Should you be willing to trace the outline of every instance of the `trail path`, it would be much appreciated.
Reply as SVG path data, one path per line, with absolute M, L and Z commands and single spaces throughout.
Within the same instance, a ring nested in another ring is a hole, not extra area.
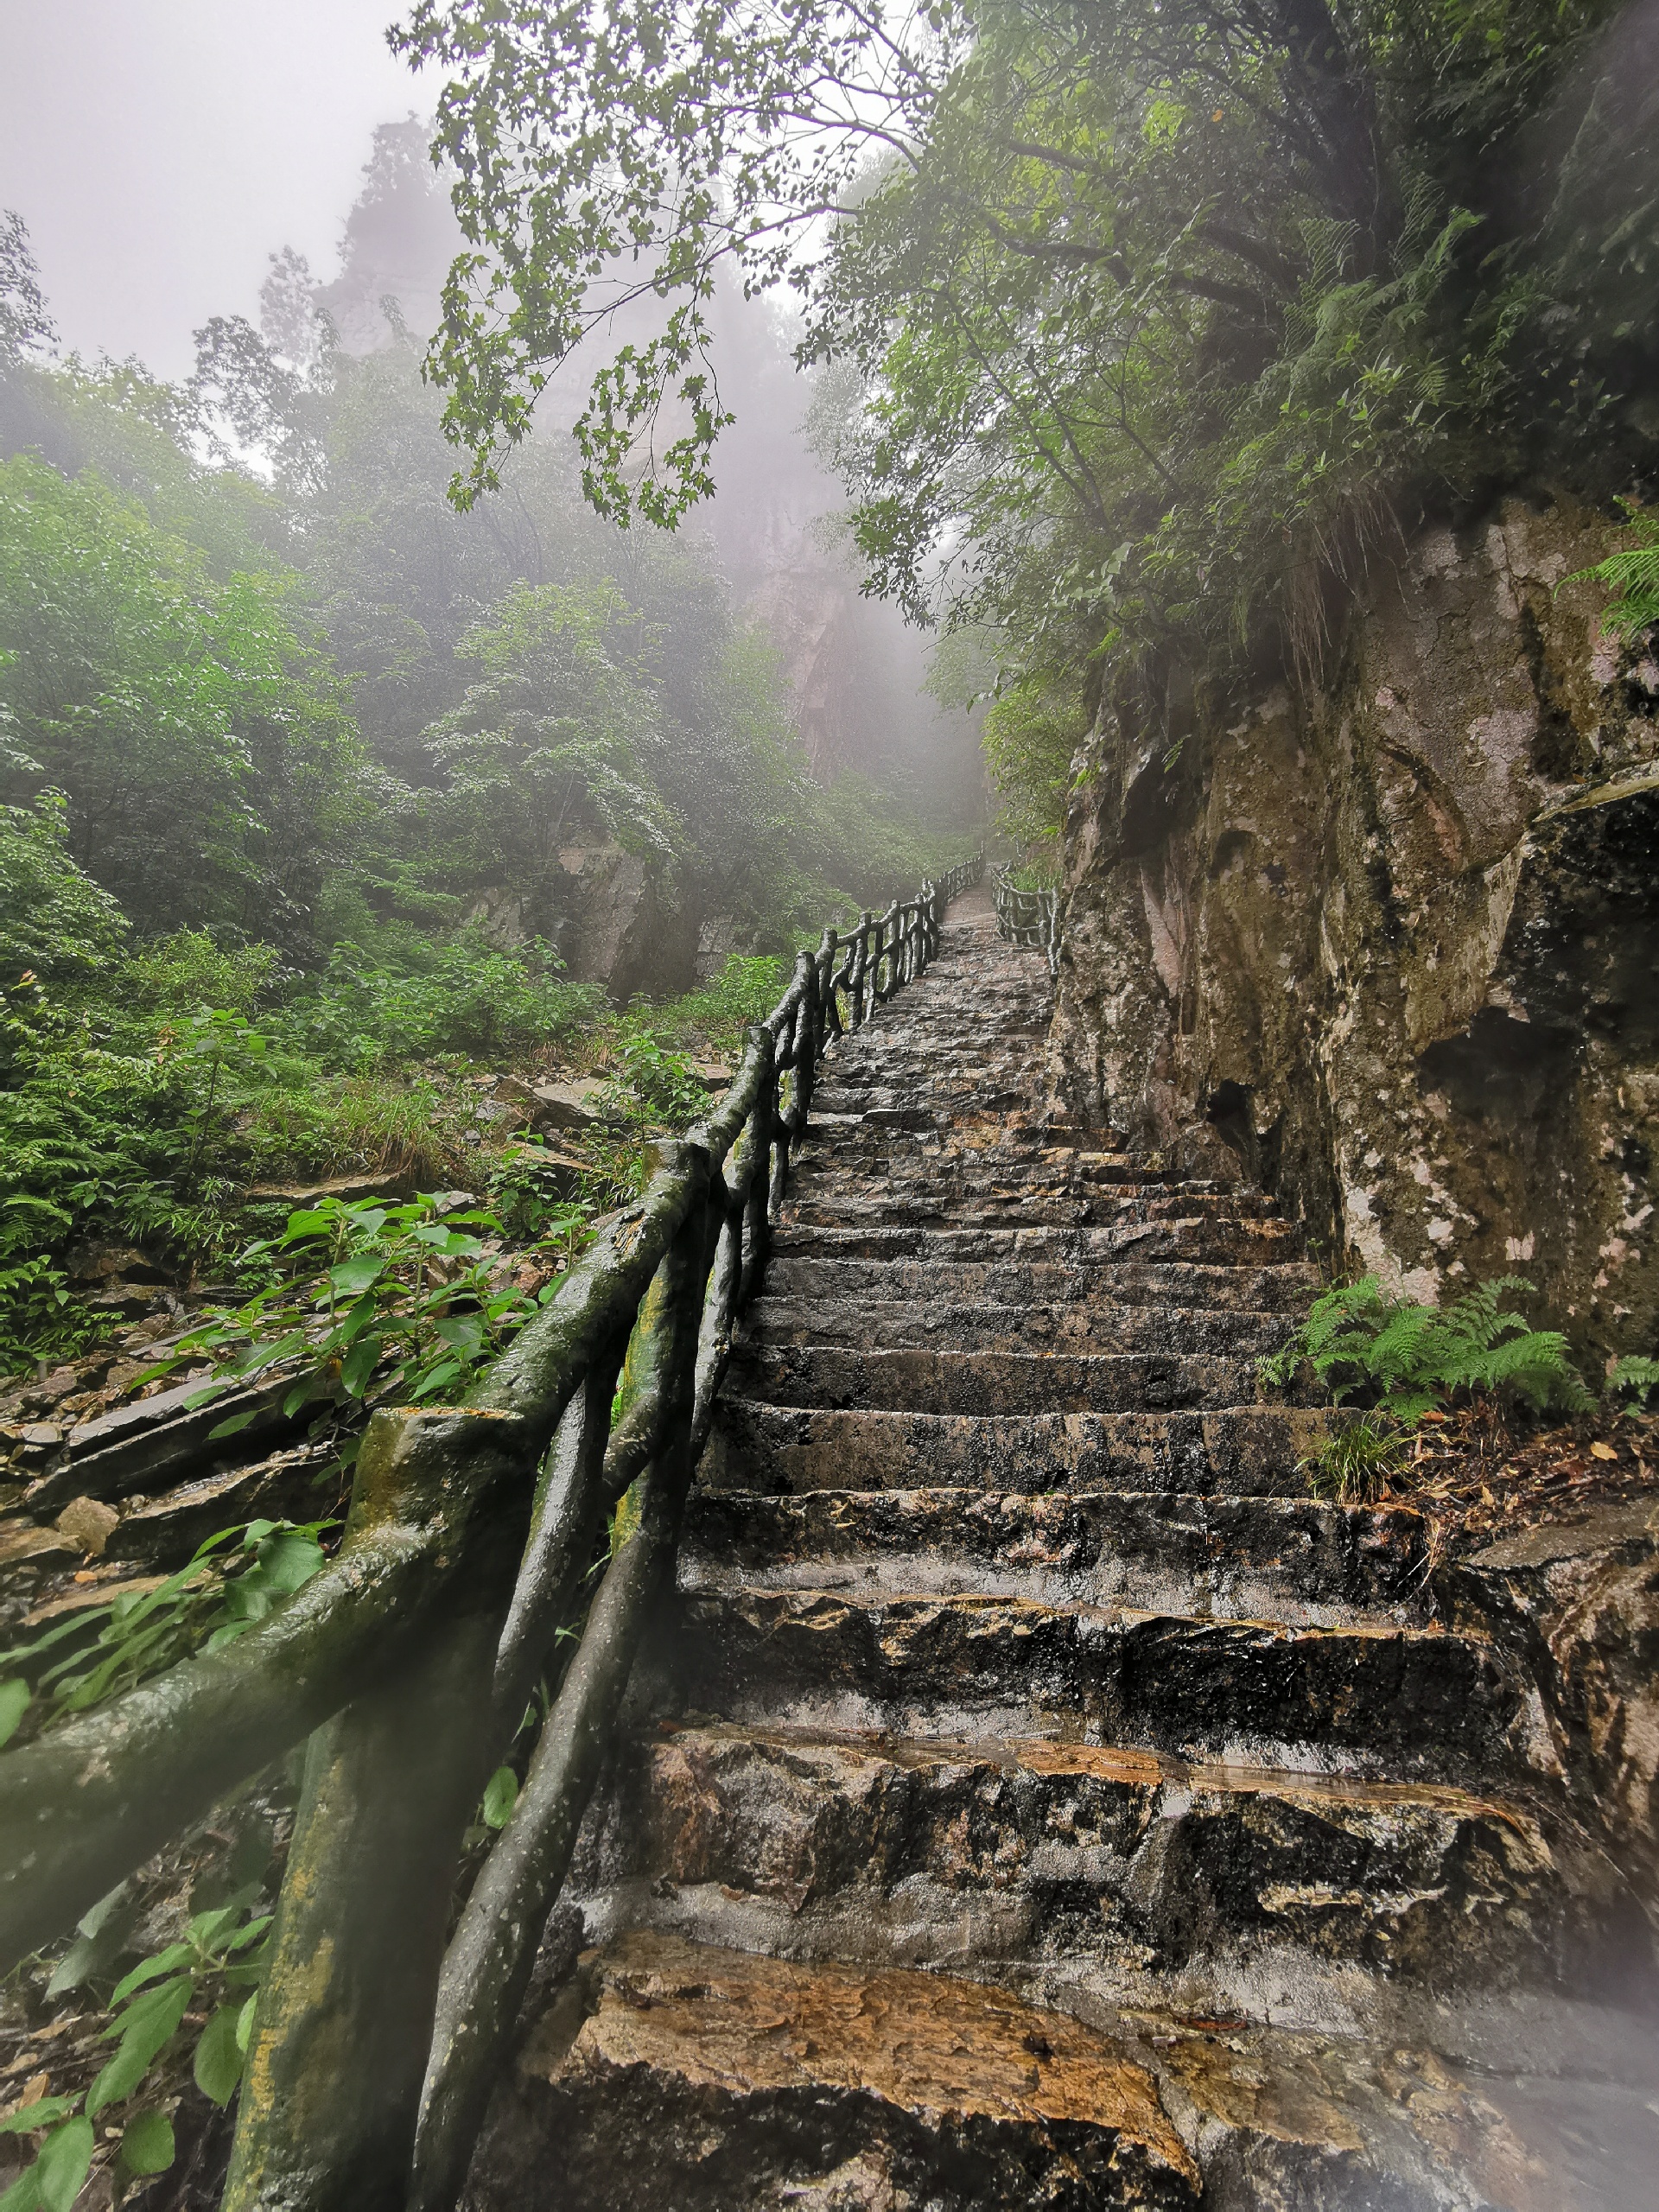
M 878 2212 L 976 2206 L 1500 2207 L 1516 2212 L 1619 2212 L 1652 2205 L 1659 2158 L 1649 1945 L 1608 1865 L 1553 1818 L 1526 1758 L 1530 1707 L 1490 1641 L 1432 1616 L 1419 1516 L 1313 1501 L 1297 1468 L 1323 1415 L 1258 1402 L 1255 1357 L 1279 1343 L 1313 1281 L 1294 1230 L 1257 1191 L 1182 1179 L 1096 1132 L 1050 1125 L 1036 1103 L 1050 986 L 1042 958 L 999 945 L 982 893 L 952 908 L 939 962 L 829 1058 L 762 1294 L 744 1323 L 683 1553 L 676 1615 L 636 1682 L 632 1738 L 578 1870 L 589 1945 L 580 1979 L 532 2032 L 474 2168 L 475 2204 Z

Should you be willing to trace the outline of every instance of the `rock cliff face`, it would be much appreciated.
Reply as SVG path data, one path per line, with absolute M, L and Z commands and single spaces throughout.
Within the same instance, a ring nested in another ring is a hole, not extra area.
M 1659 1331 L 1659 1255 L 1652 1231 L 1651 1156 L 1659 1130 L 1659 665 L 1598 636 L 1601 589 L 1560 581 L 1610 550 L 1615 533 L 1586 510 L 1508 505 L 1479 527 L 1427 531 L 1394 563 L 1378 563 L 1319 686 L 1221 698 L 1173 680 L 1156 717 L 1103 713 L 1066 828 L 1067 922 L 1049 1065 L 1055 1099 L 1216 1168 L 1227 1159 L 1299 1209 L 1330 1252 L 1430 1300 L 1471 1277 L 1524 1274 L 1590 1355 L 1651 1347 Z

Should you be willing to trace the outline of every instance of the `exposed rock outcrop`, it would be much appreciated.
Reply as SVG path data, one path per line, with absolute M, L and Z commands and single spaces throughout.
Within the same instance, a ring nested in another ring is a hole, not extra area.
M 1429 1299 L 1469 1278 L 1522 1273 L 1591 1352 L 1650 1348 L 1659 1330 L 1659 1249 L 1652 1234 L 1651 1156 L 1659 1130 L 1659 664 L 1599 638 L 1600 588 L 1561 581 L 1607 551 L 1614 533 L 1588 511 L 1512 505 L 1484 526 L 1431 531 L 1370 576 L 1323 689 L 1222 698 L 1172 678 L 1158 715 L 1103 714 L 1066 829 L 1068 912 L 1049 1072 L 1057 1099 L 1211 1166 L 1225 1160 L 1287 1198 L 1338 1254 Z

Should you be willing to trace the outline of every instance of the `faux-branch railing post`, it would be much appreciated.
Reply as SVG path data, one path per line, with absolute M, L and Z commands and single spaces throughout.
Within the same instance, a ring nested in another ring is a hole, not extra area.
M 668 1143 L 641 1201 L 620 1215 L 461 1406 L 377 1410 L 363 1438 L 340 1553 L 265 1624 L 223 1650 L 189 1660 L 24 1749 L 0 1757 L 0 1971 L 64 1933 L 103 1895 L 236 1786 L 308 1738 L 300 1802 L 244 2081 L 225 2205 L 228 2212 L 446 2212 L 455 2202 L 614 1724 L 643 1625 L 671 1573 L 683 1510 L 729 1353 L 732 1321 L 755 1287 L 824 1049 L 931 963 L 948 902 L 982 875 L 983 855 L 802 954 L 779 1007 L 752 1032 L 733 1088 L 683 1142 Z M 521 1716 L 613 1507 L 635 1484 L 639 1511 L 601 1580 L 509 1819 L 445 1944 L 463 1834 Z

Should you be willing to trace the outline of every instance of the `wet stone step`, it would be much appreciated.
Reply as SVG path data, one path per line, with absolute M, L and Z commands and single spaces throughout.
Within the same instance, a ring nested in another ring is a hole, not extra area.
M 1275 1766 L 1320 1762 L 1370 1775 L 1486 1785 L 1518 1770 L 1518 1750 L 1507 1738 L 1522 1708 L 1520 1690 L 1489 1642 L 1430 1627 L 1297 1627 L 1285 1623 L 1132 1612 L 980 1595 L 853 1595 L 844 1591 L 753 1589 L 683 1594 L 672 1673 L 686 1713 L 794 1727 L 1052 1736 Z
M 870 1226 L 845 1228 L 784 1223 L 774 1234 L 772 1249 L 780 1256 L 918 1258 L 951 1266 L 1002 1259 L 1047 1260 L 1075 1268 L 1123 1256 L 1210 1265 L 1258 1266 L 1300 1261 L 1300 1241 L 1294 1228 L 1281 1222 L 1211 1221 L 1198 1214 L 1182 1217 L 1105 1226 L 1020 1226 L 1016 1223 L 957 1227 Z
M 971 1416 L 893 1411 L 791 1408 L 722 1395 L 700 1471 L 707 1489 L 793 1492 L 823 1490 L 912 1490 L 938 1485 L 1032 1492 L 1115 1490 L 1249 1496 L 1306 1496 L 1307 1482 L 1300 1467 L 1328 1432 L 1328 1416 L 1313 1408 L 1266 1408 L 1205 1413 L 1072 1413 Z
M 1277 1201 L 1255 1194 L 1224 1191 L 1147 1194 L 1109 1190 L 1010 1191 L 996 1193 L 959 1189 L 947 1175 L 931 1184 L 868 1189 L 857 1200 L 817 1190 L 804 1179 L 784 1209 L 782 1221 L 787 1230 L 817 1225 L 847 1235 L 866 1228 L 938 1226 L 957 1230 L 983 1226 L 994 1229 L 1040 1225 L 1115 1227 L 1147 1224 L 1204 1222 L 1227 1228 L 1277 1218 Z
M 813 1091 L 813 1105 L 819 1113 L 863 1116 L 868 1119 L 925 1115 L 930 1121 L 946 1112 L 966 1109 L 988 1111 L 1015 1109 L 1025 1103 L 1025 1089 L 1005 1077 L 982 1085 L 953 1084 L 938 1080 L 926 1086 L 857 1089 L 826 1083 Z
M 918 1589 L 988 1594 L 1323 1624 L 1372 1618 L 1425 1622 L 1426 1524 L 1411 1509 L 1347 1506 L 1312 1499 L 1103 1492 L 1047 1496 L 938 1488 L 904 1491 L 820 1491 L 793 1497 L 742 1492 L 698 1492 L 690 1502 L 678 1572 L 684 1591 L 803 1587 L 912 1594 Z
M 982 1301 L 1002 1306 L 1057 1304 L 1096 1308 L 1166 1306 L 1294 1316 L 1305 1310 L 1316 1278 L 1306 1262 L 1286 1260 L 1266 1267 L 1158 1260 L 1129 1255 L 1122 1261 L 1071 1264 L 1027 1258 L 953 1262 L 947 1270 L 921 1260 L 824 1255 L 812 1239 L 802 1238 L 792 1249 L 773 1252 L 764 1279 L 766 1294 L 782 1298 L 826 1300 L 840 1304 L 924 1306 L 944 1300 Z
M 734 1397 L 791 1407 L 970 1414 L 1228 1408 L 1254 1403 L 1258 1395 L 1255 1368 L 1249 1362 L 1193 1356 L 1036 1353 L 918 1350 L 855 1351 L 825 1345 L 796 1350 L 741 1345 L 734 1355 L 726 1388 Z
M 1125 1354 L 1160 1353 L 1252 1359 L 1277 1350 L 1287 1333 L 1288 1320 L 1279 1313 L 1157 1305 L 1147 1306 L 1079 1301 L 1073 1304 L 921 1303 L 908 1300 L 870 1301 L 800 1296 L 761 1296 L 748 1307 L 741 1327 L 745 1345 L 777 1346 L 837 1345 L 868 1351 L 949 1345 L 960 1351 L 1116 1351 Z
M 1190 1761 L 1146 1751 L 1045 1740 L 827 1736 L 714 1723 L 667 1727 L 629 1745 L 603 1827 L 590 1840 L 578 1877 L 589 1893 L 634 1884 L 661 1900 L 652 1916 L 690 1931 L 763 1948 L 784 1926 L 794 1945 L 905 1965 L 1110 1955 L 1123 1979 L 1196 1971 L 1236 1983 L 1255 1955 L 1294 1947 L 1325 1968 L 1346 1966 L 1433 1987 L 1475 1970 L 1489 1988 L 1541 1982 L 1603 1995 L 1625 1980 L 1619 1957 L 1638 1929 L 1639 1907 L 1612 1871 L 1515 1802 L 1440 1785 L 1353 1780 Z M 1572 1892 L 1560 1878 L 1568 1866 L 1584 1878 Z
M 850 1144 L 811 1142 L 797 1158 L 798 1186 L 818 1196 L 833 1190 L 853 1198 L 868 1196 L 874 1184 L 884 1191 L 930 1190 L 944 1181 L 971 1193 L 1088 1190 L 1164 1192 L 1174 1187 L 1192 1192 L 1219 1192 L 1232 1187 L 1217 1182 L 1183 1180 L 1165 1169 L 1119 1154 L 1093 1155 L 1068 1148 L 1029 1158 L 1002 1159 L 985 1152 L 964 1152 L 938 1144 L 900 1153 L 886 1132 L 859 1158 Z
M 582 1980 L 540 2027 L 497 2099 L 473 2170 L 467 2200 L 475 2212 L 519 2212 L 539 2204 L 579 2206 L 588 2212 L 979 2212 L 990 2206 L 1186 2212 L 1198 2202 L 1199 2173 L 1164 2109 L 1151 2071 L 1103 2032 L 982 1984 L 940 1974 L 789 1962 L 636 1929 L 587 1961 Z

